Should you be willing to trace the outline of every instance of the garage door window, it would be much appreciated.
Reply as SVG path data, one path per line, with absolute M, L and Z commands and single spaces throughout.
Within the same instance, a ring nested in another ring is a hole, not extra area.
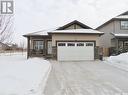
M 84 43 L 77 43 L 77 46 L 84 46 Z
M 75 43 L 68 43 L 67 46 L 75 46 Z
M 93 43 L 86 43 L 86 46 L 93 46 Z
M 64 43 L 59 43 L 58 46 L 66 46 L 66 44 Z

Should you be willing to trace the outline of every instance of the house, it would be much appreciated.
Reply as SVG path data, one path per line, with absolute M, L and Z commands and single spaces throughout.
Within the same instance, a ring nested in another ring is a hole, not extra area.
M 59 29 L 52 30 L 48 30 L 40 31 L 24 35 L 22 36 L 27 37 L 28 44 L 27 53 L 27 58 L 36 56 L 49 58 L 53 58 L 59 61 L 70 61 L 87 60 L 93 60 L 99 57 L 99 37 L 104 33 L 93 29 L 90 27 L 76 20 L 74 21 L 69 23 L 63 26 L 58 28 Z
M 128 50 L 128 11 L 126 12 L 121 14 L 113 18 L 97 28 L 96 30 L 98 30 L 105 33 L 104 35 L 99 38 L 100 42 L 100 46 L 104 48 L 104 55 L 108 56 L 109 55 L 114 54 L 112 53 L 117 54 L 119 54 L 123 52 L 127 52 Z M 106 54 L 105 49 L 108 49 L 109 53 Z

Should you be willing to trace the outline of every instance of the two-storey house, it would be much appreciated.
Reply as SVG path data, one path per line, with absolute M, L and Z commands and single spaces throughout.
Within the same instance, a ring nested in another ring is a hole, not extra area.
M 128 50 L 128 11 L 124 13 L 117 16 L 113 18 L 107 22 L 98 27 L 97 30 L 102 31 L 100 32 L 104 32 L 104 35 L 99 38 L 101 48 L 102 47 L 103 47 L 104 53 L 104 55 L 110 55 L 114 53 L 115 54 L 119 54 L 125 52 L 127 52 Z M 108 49 L 109 53 L 110 54 L 106 54 L 105 49 Z

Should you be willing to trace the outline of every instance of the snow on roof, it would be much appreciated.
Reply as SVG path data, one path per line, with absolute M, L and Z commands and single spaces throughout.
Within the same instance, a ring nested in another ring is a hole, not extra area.
M 43 30 L 31 33 L 29 33 L 23 36 L 48 36 L 48 32 L 58 29 L 56 28 L 51 28 L 53 29 Z
M 119 37 L 128 37 L 128 34 L 114 34 L 114 36 Z
M 47 33 L 75 33 L 88 34 L 102 34 L 104 33 L 96 30 L 90 29 L 71 29 L 69 30 L 57 30 L 49 32 Z
M 23 36 L 48 36 L 48 33 L 75 33 L 88 34 L 102 34 L 104 33 L 96 30 L 90 29 L 72 29 L 68 30 L 44 30 L 36 32 L 30 33 L 29 33 Z
M 38 32 L 29 33 L 25 35 L 32 35 L 30 36 L 35 35 L 47 35 L 49 34 L 45 31 L 36 31 Z
M 116 19 L 128 19 L 128 15 L 121 15 L 116 17 L 114 18 Z

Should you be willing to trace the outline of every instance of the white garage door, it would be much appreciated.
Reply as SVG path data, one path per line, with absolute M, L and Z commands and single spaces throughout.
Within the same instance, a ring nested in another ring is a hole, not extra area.
M 94 60 L 94 42 L 58 42 L 57 45 L 57 57 L 58 61 L 75 61 L 90 60 Z

